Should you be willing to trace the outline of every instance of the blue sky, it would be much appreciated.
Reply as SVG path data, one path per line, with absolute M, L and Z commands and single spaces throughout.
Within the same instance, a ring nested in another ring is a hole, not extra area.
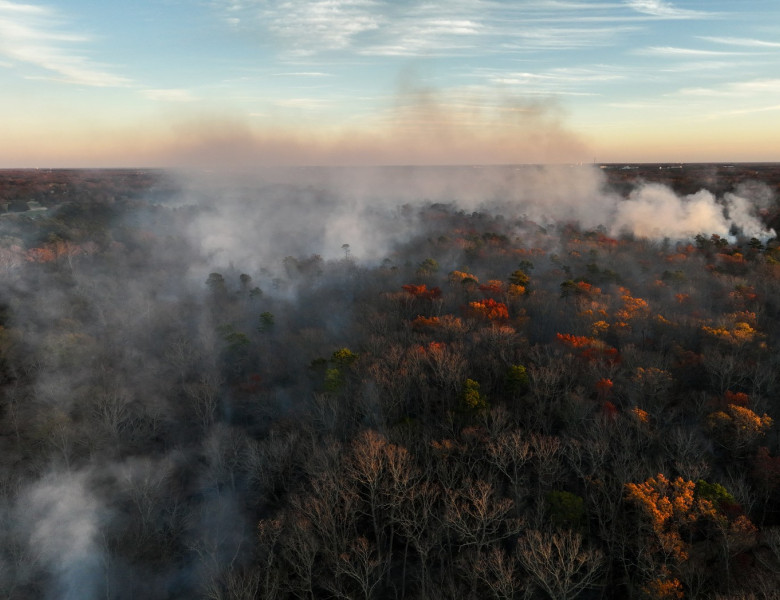
M 46 3 L 0 0 L 0 166 L 147 166 L 279 163 L 361 164 L 636 161 L 779 161 L 780 153 L 780 4 L 775 0 L 730 2 L 665 0 L 584 1 L 549 0 L 416 2 L 372 0 L 138 0 L 131 3 L 71 1 Z

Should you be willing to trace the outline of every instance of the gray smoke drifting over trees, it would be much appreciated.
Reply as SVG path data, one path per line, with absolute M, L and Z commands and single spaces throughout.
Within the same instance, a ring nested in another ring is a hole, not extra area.
M 160 174 L 155 184 L 135 195 L 119 189 L 95 199 L 85 194 L 38 213 L 27 211 L 2 216 L 2 314 L 3 460 L 0 503 L 4 539 L 0 554 L 0 588 L 7 597 L 56 599 L 242 597 L 272 584 L 263 567 L 269 559 L 258 539 L 257 523 L 293 505 L 313 511 L 312 482 L 339 497 L 331 473 L 357 468 L 333 448 L 350 447 L 352 434 L 371 426 L 388 431 L 405 419 L 422 423 L 442 407 L 456 405 L 462 380 L 478 370 L 489 393 L 504 394 L 504 361 L 533 363 L 539 398 L 545 385 L 575 388 L 557 351 L 540 349 L 558 332 L 583 328 L 560 286 L 588 276 L 605 288 L 628 284 L 675 313 L 674 293 L 700 301 L 702 313 L 716 317 L 715 304 L 734 290 L 732 271 L 712 285 L 718 295 L 699 283 L 706 256 L 693 256 L 677 270 L 663 266 L 654 278 L 639 272 L 637 256 L 665 240 L 689 242 L 698 234 L 733 240 L 774 236 L 761 217 L 776 202 L 769 187 L 749 182 L 719 196 L 705 190 L 684 196 L 658 183 L 639 183 L 625 196 L 609 188 L 604 172 L 590 166 L 452 168 L 278 169 L 240 177 L 234 173 Z M 482 296 L 477 287 L 452 283 L 447 274 L 462 269 L 480 270 L 480 283 L 522 281 L 521 262 L 536 293 L 515 300 L 512 326 L 484 327 L 463 308 Z M 620 251 L 591 245 L 594 258 L 562 253 L 574 229 L 578 243 L 599 233 L 626 237 Z M 409 324 L 419 318 L 450 317 L 442 336 L 447 352 L 425 354 L 426 337 Z M 640 365 L 639 332 L 623 341 L 627 357 Z M 431 286 L 428 297 L 414 298 L 402 289 L 407 284 Z M 736 378 L 715 352 L 706 368 Z M 594 371 L 581 376 L 586 383 L 613 375 Z M 365 371 L 351 370 L 352 361 L 366 360 Z M 648 358 L 659 370 L 667 356 Z M 648 288 L 657 277 L 670 287 Z M 296 530 L 305 550 L 307 530 Z M 432 444 L 418 442 L 422 457 Z M 445 287 L 442 298 L 430 290 Z
M 271 257 L 318 254 L 329 260 L 343 255 L 342 245 L 349 244 L 353 257 L 372 265 L 386 257 L 394 246 L 420 234 L 419 225 L 400 209 L 438 202 L 467 212 L 482 211 L 511 218 L 521 216 L 543 225 L 551 223 L 575 223 L 585 228 L 601 227 L 612 235 L 628 234 L 653 241 L 690 239 L 702 232 L 732 239 L 734 235 L 765 240 L 775 235 L 761 223 L 759 212 L 771 199 L 771 191 L 758 185 L 746 186 L 719 199 L 705 189 L 687 196 L 680 196 L 669 187 L 655 183 L 639 184 L 625 199 L 607 188 L 605 176 L 598 168 L 588 166 L 494 167 L 281 169 L 244 179 L 239 187 L 214 174 L 186 179 L 181 201 L 194 203 L 207 209 L 191 224 L 190 237 L 215 264 L 252 266 L 272 262 Z

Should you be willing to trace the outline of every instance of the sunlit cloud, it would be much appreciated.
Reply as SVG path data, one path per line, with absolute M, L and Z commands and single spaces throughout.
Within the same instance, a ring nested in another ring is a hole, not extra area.
M 110 68 L 96 62 L 79 52 L 74 46 L 90 41 L 87 36 L 62 30 L 66 23 L 58 12 L 45 7 L 2 1 L 0 5 L 0 55 L 16 64 L 31 66 L 49 72 L 48 78 L 67 83 L 99 87 L 125 87 L 131 84 L 131 80 L 111 72 Z M 39 73 L 25 73 L 31 77 L 40 78 Z

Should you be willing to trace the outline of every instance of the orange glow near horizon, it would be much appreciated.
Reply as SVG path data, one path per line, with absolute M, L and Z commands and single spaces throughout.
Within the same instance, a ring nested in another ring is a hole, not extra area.
M 45 126 L 38 130 L 19 127 L 8 132 L 0 149 L 0 168 L 72 167 L 249 168 L 255 165 L 319 165 L 328 166 L 498 164 L 560 164 L 604 162 L 771 162 L 776 156 L 775 140 L 759 127 L 694 127 L 658 130 L 644 124 L 579 135 L 545 112 L 525 114 L 501 121 L 501 114 L 464 115 L 440 111 L 429 114 L 404 113 L 389 120 L 345 127 L 331 125 L 300 127 L 269 126 L 265 123 L 213 114 L 176 120 L 147 120 L 133 127 L 111 127 Z

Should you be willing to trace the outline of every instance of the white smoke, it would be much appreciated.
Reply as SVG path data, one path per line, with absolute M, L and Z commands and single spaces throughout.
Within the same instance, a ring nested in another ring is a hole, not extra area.
M 726 194 L 723 201 L 719 202 L 712 193 L 704 189 L 685 197 L 678 197 L 670 187 L 658 184 L 645 184 L 633 191 L 627 200 L 619 202 L 615 207 L 615 214 L 612 229 L 613 234 L 628 233 L 640 238 L 681 240 L 691 238 L 698 234 L 710 235 L 716 234 L 732 242 L 736 241 L 736 234 L 749 238 L 755 237 L 763 241 L 775 236 L 774 230 L 766 228 L 757 216 L 757 205 L 752 200 L 732 193 Z
M 774 230 L 765 228 L 756 215 L 760 205 L 754 198 L 748 198 L 728 192 L 725 196 L 725 203 L 731 225 L 745 237 L 751 238 L 755 237 L 764 242 L 776 235 Z
M 54 583 L 50 591 L 51 595 L 59 600 L 86 600 L 101 597 L 100 582 L 104 579 L 101 575 L 104 568 L 104 553 L 98 541 L 102 508 L 95 497 L 87 489 L 87 474 L 64 472 L 49 475 L 37 482 L 22 495 L 17 507 L 20 523 L 24 523 L 29 534 L 28 541 L 30 553 L 54 578 Z

